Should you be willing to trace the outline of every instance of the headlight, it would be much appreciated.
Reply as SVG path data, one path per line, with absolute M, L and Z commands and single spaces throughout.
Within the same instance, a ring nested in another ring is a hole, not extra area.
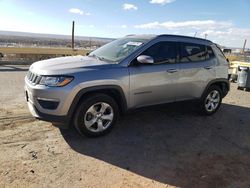
M 42 76 L 42 77 L 39 82 L 40 85 L 44 85 L 52 87 L 61 87 L 66 85 L 70 83 L 74 78 L 70 76 Z

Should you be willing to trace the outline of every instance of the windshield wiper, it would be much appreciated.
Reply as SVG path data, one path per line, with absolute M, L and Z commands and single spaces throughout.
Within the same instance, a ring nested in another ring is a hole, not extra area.
M 103 57 L 100 57 L 95 54 L 91 54 L 93 55 L 89 55 L 89 57 L 93 57 L 101 61 L 116 62 L 111 60 L 110 60 Z
M 99 59 L 99 57 L 94 54 L 90 55 L 87 56 L 89 57 L 95 57 L 93 58 Z
M 114 62 L 116 62 L 109 59 L 102 57 L 99 57 L 98 56 L 99 60 L 103 61 Z

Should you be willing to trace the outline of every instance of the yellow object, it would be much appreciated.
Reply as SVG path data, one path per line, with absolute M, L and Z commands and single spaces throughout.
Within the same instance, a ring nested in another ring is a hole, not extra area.
M 71 82 L 73 79 L 74 78 L 65 78 L 65 80 L 59 84 L 57 85 L 60 86 L 64 86 Z
M 238 73 L 238 68 L 239 66 L 248 67 L 250 68 L 250 62 L 240 61 L 232 61 L 231 63 L 230 61 L 229 67 L 230 71 L 231 69 L 230 74 L 234 74 L 237 75 Z
M 4 54 L 37 54 L 54 55 L 87 55 L 85 54 L 89 51 L 88 50 L 80 49 L 74 49 L 74 50 L 71 48 L 53 48 L 45 47 L 47 48 L 37 47 L 19 47 L 21 48 L 15 47 L 0 47 L 0 52 Z

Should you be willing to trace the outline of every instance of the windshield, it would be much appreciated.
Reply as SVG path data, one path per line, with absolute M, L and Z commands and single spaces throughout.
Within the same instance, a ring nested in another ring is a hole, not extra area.
M 101 60 L 112 62 L 118 62 L 124 59 L 145 43 L 149 41 L 149 39 L 133 38 L 122 38 L 111 42 L 101 47 L 89 54 L 90 57 L 95 57 Z

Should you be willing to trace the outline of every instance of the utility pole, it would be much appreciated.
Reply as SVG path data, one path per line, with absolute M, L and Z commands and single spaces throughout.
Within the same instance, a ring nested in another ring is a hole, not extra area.
M 92 50 L 92 40 L 90 36 L 89 40 L 89 44 L 90 48 L 89 46 L 90 50 Z
M 73 21 L 72 24 L 72 45 L 71 46 L 73 51 L 74 49 L 74 33 L 75 21 Z
M 245 39 L 242 51 L 243 55 L 244 53 L 247 41 L 247 39 Z

